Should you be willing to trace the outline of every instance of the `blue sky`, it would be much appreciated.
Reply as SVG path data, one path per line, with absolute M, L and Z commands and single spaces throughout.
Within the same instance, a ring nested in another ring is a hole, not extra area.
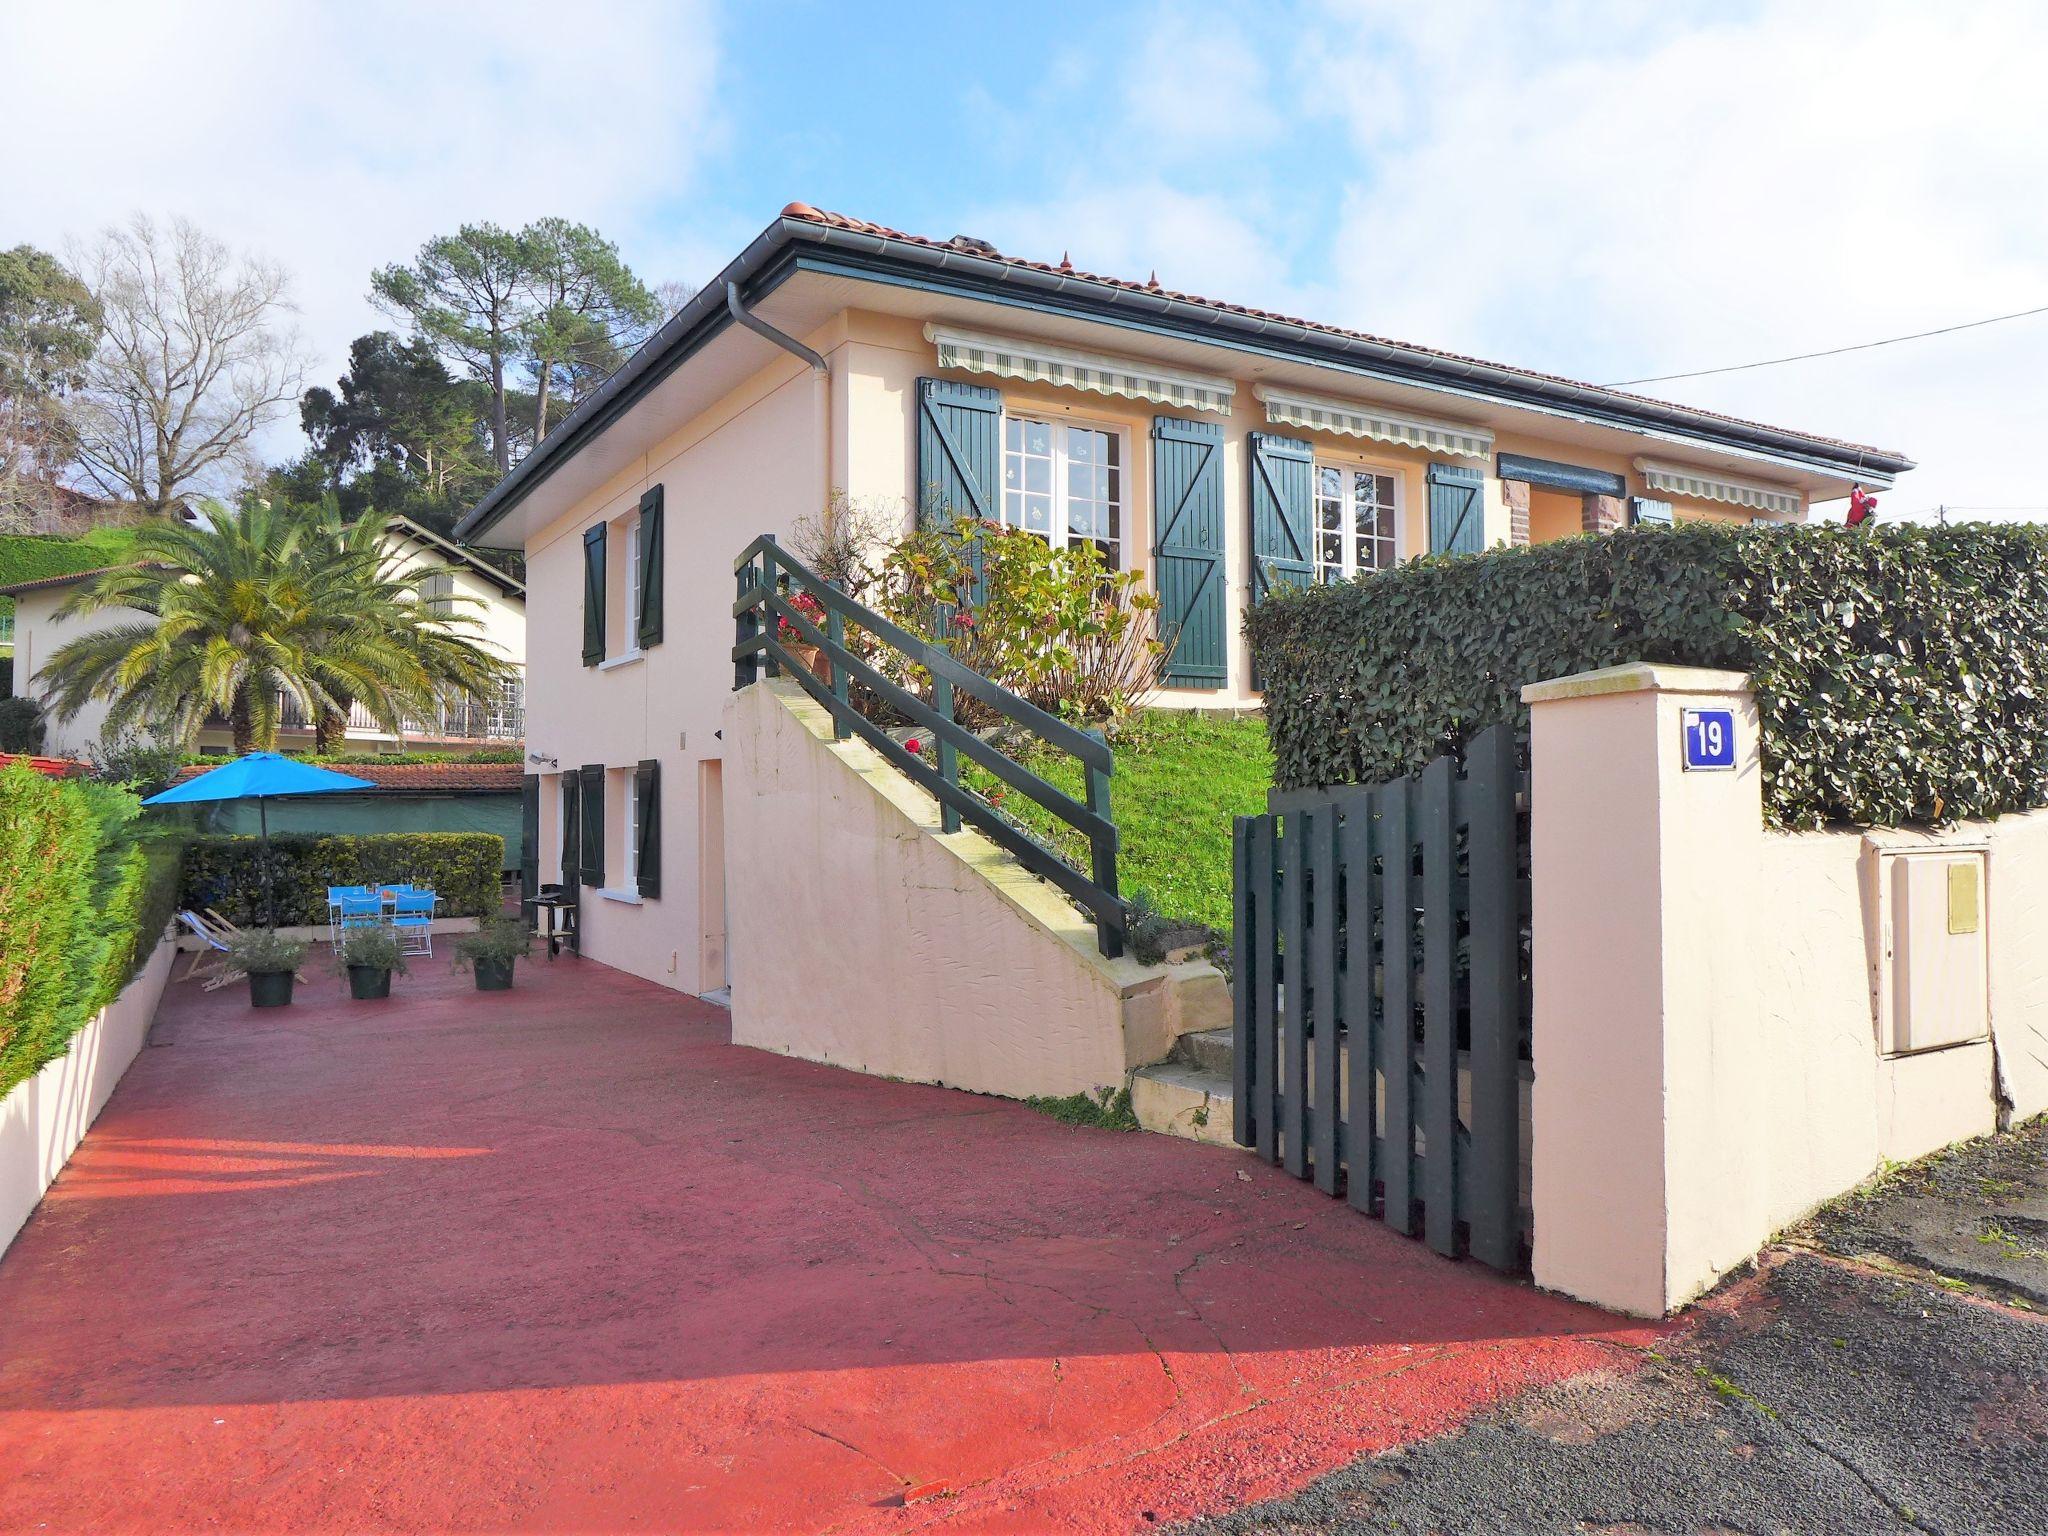
M 2048 9 L 2012 0 L 1755 0 L 1739 5 L 1332 0 L 1262 7 L 1145 3 L 1050 7 L 687 3 L 281 5 L 229 0 L 13 8 L 0 17 L 0 55 L 17 62 L 7 116 L 43 153 L 0 163 L 0 239 L 59 245 L 137 210 L 183 216 L 292 268 L 312 382 L 332 378 L 353 335 L 380 322 L 364 299 L 368 270 L 465 219 L 570 215 L 601 227 L 647 278 L 704 281 L 791 198 L 939 236 L 971 232 L 1006 249 L 1207 294 L 1602 382 L 1840 345 L 2048 303 Z M 1675 399 L 1912 452 L 1922 463 L 1889 504 L 2048 505 L 2018 444 L 2038 441 L 2048 399 L 2035 358 L 2048 342 L 2048 316 L 1850 357 L 1653 387 Z

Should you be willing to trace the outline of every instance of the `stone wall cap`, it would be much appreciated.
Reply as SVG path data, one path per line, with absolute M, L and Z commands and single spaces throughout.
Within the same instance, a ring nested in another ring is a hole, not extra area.
M 1686 666 L 1633 662 L 1525 685 L 1521 693 L 1522 702 L 1530 704 L 1603 695 L 1638 692 L 1706 694 L 1736 694 L 1749 690 L 1750 676 L 1744 672 Z

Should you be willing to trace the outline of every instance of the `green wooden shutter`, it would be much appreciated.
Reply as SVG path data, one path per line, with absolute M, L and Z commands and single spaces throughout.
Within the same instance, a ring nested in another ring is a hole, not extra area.
M 1167 683 L 1182 687 L 1221 688 L 1226 682 L 1224 531 L 1220 424 L 1159 416 L 1153 424 L 1154 553 L 1162 635 L 1172 646 L 1163 675 Z
M 1002 400 L 997 389 L 923 377 L 918 382 L 917 454 L 919 526 L 941 526 L 962 520 L 1000 521 Z M 967 604 L 976 606 L 985 598 L 978 547 L 969 554 L 976 574 Z
M 575 770 L 569 770 L 561 775 L 561 824 L 559 829 L 560 851 L 560 877 L 563 884 L 572 888 L 580 884 L 580 842 L 581 818 L 579 801 L 580 779 Z
M 640 500 L 639 545 L 639 581 L 637 643 L 644 649 L 660 643 L 663 638 L 664 568 L 664 487 L 657 485 L 644 492 Z
M 538 894 L 540 861 L 539 840 L 540 781 L 537 774 L 523 774 L 521 782 L 521 842 L 519 862 L 522 902 L 530 901 Z
M 644 898 L 658 898 L 660 894 L 661 868 L 660 763 L 656 760 L 642 760 L 635 769 L 636 846 L 635 851 L 638 894 Z
M 1484 546 L 1483 471 L 1475 468 L 1438 463 L 1428 466 L 1428 503 L 1429 549 L 1432 554 L 1480 552 Z
M 603 662 L 605 654 L 605 595 L 606 529 L 602 522 L 586 530 L 583 536 L 584 571 L 583 628 L 582 662 L 587 667 Z
M 995 388 L 924 377 L 918 381 L 917 435 L 919 518 L 925 524 L 971 519 L 999 520 L 1001 457 L 1001 396 Z
M 1277 585 L 1308 586 L 1314 581 L 1311 559 L 1311 485 L 1312 451 L 1310 443 L 1259 433 L 1250 434 L 1250 488 L 1249 503 L 1252 565 L 1251 597 L 1254 604 L 1264 600 Z
M 579 770 L 579 879 L 583 883 L 601 887 L 604 880 L 603 854 L 604 834 L 604 769 L 602 765 L 586 765 Z

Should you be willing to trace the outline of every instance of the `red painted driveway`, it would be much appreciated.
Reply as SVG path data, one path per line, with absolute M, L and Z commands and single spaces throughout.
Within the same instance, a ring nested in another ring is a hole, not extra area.
M 1076 1130 L 1006 1102 L 874 1079 L 731 1047 L 723 1012 L 588 962 L 523 963 L 517 991 L 480 995 L 439 961 L 420 962 L 388 1004 L 352 1003 L 315 971 L 291 1010 L 256 1014 L 240 992 L 171 988 L 148 1048 L 0 1269 L 0 1529 L 93 1531 L 674 1530 L 1132 1529 L 1285 1491 L 1363 1450 L 1430 1435 L 1523 1386 L 1616 1361 L 1643 1335 L 1599 1314 L 1436 1258 L 1293 1179 L 1231 1152 L 1147 1136 Z

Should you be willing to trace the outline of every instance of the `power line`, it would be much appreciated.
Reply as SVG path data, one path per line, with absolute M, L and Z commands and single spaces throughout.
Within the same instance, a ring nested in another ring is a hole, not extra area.
M 2048 305 L 1891 338 L 1743 364 L 1627 380 L 1606 387 L 1619 388 L 1744 371 L 1827 357 L 1943 335 L 2048 313 Z

